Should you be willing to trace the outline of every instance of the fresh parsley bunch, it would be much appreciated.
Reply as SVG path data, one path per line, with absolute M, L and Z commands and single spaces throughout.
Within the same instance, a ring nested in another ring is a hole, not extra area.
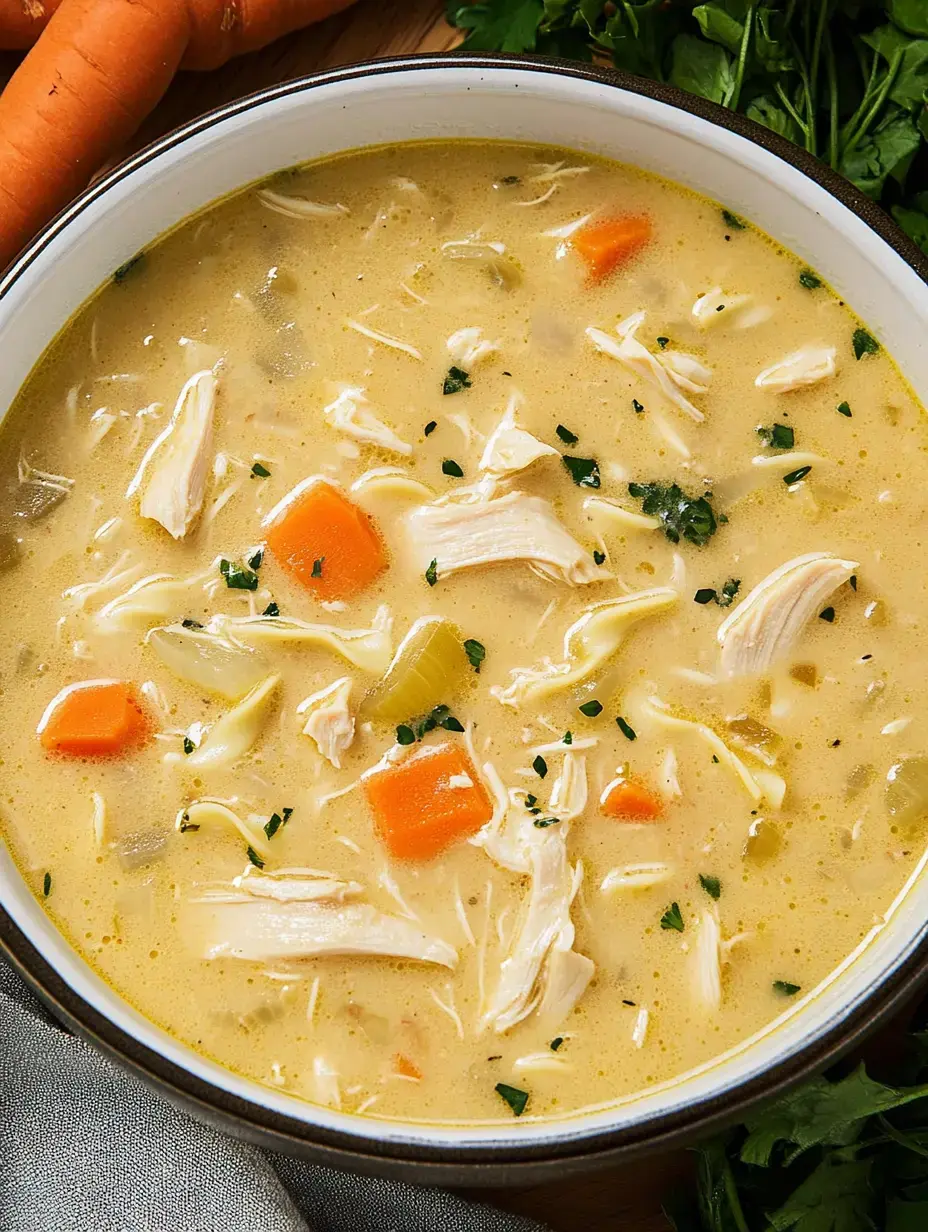
M 928 253 L 928 0 L 713 0 L 695 5 L 691 0 L 482 0 L 467 4 L 450 0 L 448 20 L 467 32 L 463 49 L 526 52 L 584 60 L 610 61 L 620 69 L 674 85 L 742 113 L 820 157 L 890 211 L 907 233 Z

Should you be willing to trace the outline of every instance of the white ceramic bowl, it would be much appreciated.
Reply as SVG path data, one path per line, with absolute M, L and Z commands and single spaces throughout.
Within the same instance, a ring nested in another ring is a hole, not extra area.
M 809 156 L 754 125 L 690 96 L 635 79 L 551 62 L 448 56 L 377 62 L 296 81 L 229 105 L 163 139 L 108 175 L 61 215 L 8 270 L 0 285 L 0 407 L 4 413 L 38 357 L 79 306 L 119 266 L 163 232 L 218 197 L 282 168 L 335 152 L 388 142 L 441 138 L 504 138 L 568 146 L 635 164 L 706 194 L 759 226 L 823 274 L 889 349 L 921 399 L 928 403 L 928 291 L 925 261 L 878 209 Z M 787 1010 L 776 1024 L 710 1064 L 638 1096 L 557 1121 L 512 1120 L 478 1126 L 418 1125 L 359 1118 L 314 1106 L 231 1073 L 180 1044 L 122 1002 L 55 930 L 3 849 L 0 856 L 0 941 L 66 1022 L 197 1113 L 254 1140 L 342 1165 L 432 1181 L 492 1183 L 576 1170 L 702 1132 L 825 1063 L 898 1004 L 928 967 L 928 883 L 918 870 L 888 916 L 839 971 Z

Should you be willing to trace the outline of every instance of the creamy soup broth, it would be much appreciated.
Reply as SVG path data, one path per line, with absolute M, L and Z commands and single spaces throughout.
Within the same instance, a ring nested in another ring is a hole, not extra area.
M 627 167 L 564 151 L 466 143 L 403 146 L 326 160 L 215 205 L 123 269 L 65 328 L 26 384 L 2 429 L 0 666 L 6 716 L 2 817 L 18 867 L 70 943 L 138 1010 L 205 1056 L 261 1082 L 346 1111 L 429 1121 L 560 1115 L 605 1104 L 709 1062 L 795 1008 L 880 922 L 920 855 L 926 741 L 922 555 L 926 448 L 922 411 L 848 307 L 783 249 L 712 202 Z M 319 476 L 370 517 L 388 566 L 345 600 L 293 575 L 264 520 L 300 482 Z M 449 744 L 467 764 L 442 790 L 471 793 L 476 813 L 435 852 L 398 855 L 358 778 L 386 757 L 395 767 Z M 145 728 L 113 756 L 70 756 L 37 735 L 43 714 L 76 681 L 127 681 L 145 717 Z M 445 617 L 455 652 L 439 696 L 444 725 L 416 736 L 423 713 L 379 715 L 366 699 L 415 621 Z M 239 722 L 238 699 L 173 671 L 148 634 L 205 625 L 262 679 L 281 677 Z M 511 525 L 488 522 L 485 545 L 510 562 L 444 567 L 454 556 L 456 512 L 522 493 L 543 555 L 552 524 L 562 563 L 534 566 Z M 386 935 L 385 954 L 302 955 L 279 944 L 280 919 L 347 910 Z M 203 450 L 202 506 L 172 513 L 191 522 L 178 538 L 152 515 L 167 449 Z M 212 442 L 174 432 L 127 491 L 187 382 L 208 402 L 215 376 Z M 674 544 L 644 509 L 673 483 L 717 521 Z M 268 622 L 371 631 L 364 668 L 316 641 L 269 640 Z M 601 220 L 649 219 L 607 276 L 594 250 Z M 321 743 L 303 733 L 322 700 L 297 707 L 346 677 Z M 178 582 L 157 613 L 122 596 L 156 574 Z M 605 629 L 564 659 L 565 632 L 596 605 Z M 717 635 L 768 574 L 819 553 Z M 225 715 L 237 723 L 227 754 L 198 758 Z M 510 406 L 513 434 L 487 442 Z M 436 508 L 451 528 L 433 551 Z

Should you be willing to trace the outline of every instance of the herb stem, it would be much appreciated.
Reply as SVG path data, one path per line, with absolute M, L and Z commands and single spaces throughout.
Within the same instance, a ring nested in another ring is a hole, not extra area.
M 888 1138 L 904 1148 L 924 1158 L 928 1158 L 928 1148 L 923 1147 L 911 1137 L 898 1131 L 884 1115 L 878 1114 L 877 1119 Z M 861 1145 L 870 1146 L 869 1141 Z
M 737 110 L 745 73 L 748 51 L 753 28 L 755 6 L 752 2 L 747 8 L 739 51 L 737 66 L 732 85 L 724 100 L 724 105 L 733 110 Z
M 828 160 L 833 169 L 838 170 L 838 129 L 839 107 L 837 77 L 833 42 L 830 30 L 826 30 L 825 55 L 829 95 L 829 127 Z
M 814 34 L 810 61 L 809 74 L 811 86 L 810 109 L 810 124 L 812 131 L 813 144 L 817 144 L 816 135 L 818 100 L 818 87 L 823 39 L 825 31 L 829 5 L 829 0 L 820 0 L 817 20 Z
M 805 136 L 808 136 L 808 127 L 786 94 L 781 83 L 777 81 L 774 87 L 778 97 L 783 105 Z
M 750 1232 L 738 1195 L 737 1188 L 728 1158 L 725 1155 L 723 1167 L 723 1183 L 731 1214 L 738 1232 Z
M 869 78 L 867 79 L 863 95 L 857 108 L 842 128 L 840 134 L 840 141 L 842 148 L 846 146 L 851 135 L 858 125 L 863 114 L 873 96 L 878 70 L 879 58 L 878 53 L 874 52 L 870 68 Z
M 871 107 L 864 117 L 859 126 L 849 138 L 843 151 L 843 155 L 846 159 L 848 152 L 854 149 L 861 138 L 875 121 L 883 105 L 892 86 L 901 64 L 904 51 L 900 48 L 893 56 L 888 69 Z

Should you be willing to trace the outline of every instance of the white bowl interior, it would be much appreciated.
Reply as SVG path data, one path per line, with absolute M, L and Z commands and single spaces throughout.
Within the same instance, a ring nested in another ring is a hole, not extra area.
M 746 139 L 668 105 L 577 77 L 516 67 L 486 69 L 463 61 L 454 67 L 383 68 L 379 73 L 332 78 L 302 90 L 287 86 L 257 104 L 239 104 L 218 121 L 202 122 L 181 140 L 167 139 L 156 154 L 138 156 L 94 201 L 79 210 L 0 289 L 0 405 L 4 414 L 36 359 L 77 308 L 117 267 L 161 233 L 216 198 L 278 169 L 335 152 L 394 141 L 460 137 L 526 140 L 567 146 L 608 156 L 666 176 L 705 194 L 751 220 L 822 273 L 890 350 L 920 399 L 928 402 L 928 288 L 898 254 L 841 203 L 797 170 Z M 635 1098 L 556 1122 L 523 1121 L 468 1127 L 399 1124 L 338 1114 L 248 1081 L 195 1054 L 127 1006 L 56 932 L 4 850 L 0 854 L 0 900 L 16 923 L 77 994 L 144 1045 L 221 1089 L 303 1121 L 382 1142 L 492 1147 L 514 1142 L 538 1144 L 637 1123 L 725 1092 L 784 1062 L 807 1042 L 839 1024 L 893 967 L 908 957 L 928 933 L 928 879 L 922 876 L 924 859 L 885 920 L 835 976 L 790 1007 L 777 1024 L 711 1064 Z

